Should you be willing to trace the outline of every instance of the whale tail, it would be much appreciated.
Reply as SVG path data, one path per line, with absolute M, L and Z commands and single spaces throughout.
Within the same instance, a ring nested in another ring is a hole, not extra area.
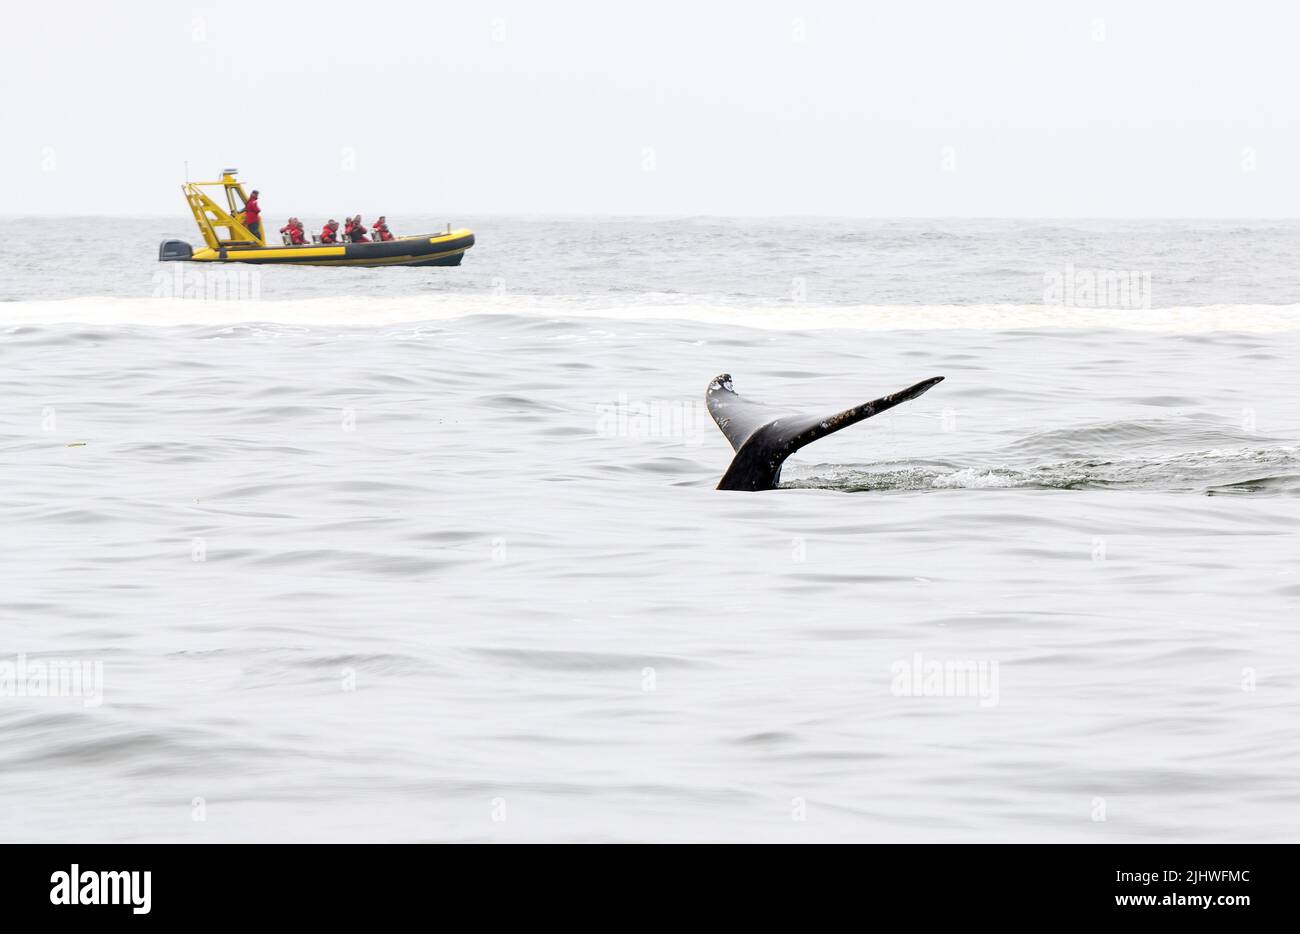
M 734 391 L 730 374 L 721 374 L 711 382 L 706 392 L 708 410 L 736 453 L 717 488 L 728 490 L 772 490 L 779 484 L 782 463 L 794 452 L 820 438 L 921 395 L 944 379 L 939 377 L 928 379 L 893 394 L 826 416 L 792 414 L 743 398 Z

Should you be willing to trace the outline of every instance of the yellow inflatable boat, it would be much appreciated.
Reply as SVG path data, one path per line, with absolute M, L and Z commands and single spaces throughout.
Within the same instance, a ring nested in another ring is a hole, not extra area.
M 261 232 L 256 234 L 244 226 L 244 207 L 248 199 L 243 186 L 235 177 L 237 170 L 228 168 L 219 182 L 187 182 L 182 188 L 206 245 L 196 250 L 184 240 L 164 240 L 160 246 L 159 261 L 235 262 L 257 264 L 286 264 L 342 266 L 453 266 L 461 264 L 464 253 L 475 244 L 474 234 L 469 229 L 448 229 L 442 233 L 400 237 L 387 241 L 329 244 L 267 245 L 264 234 L 266 223 L 262 221 Z M 223 188 L 225 207 L 210 197 L 204 189 Z

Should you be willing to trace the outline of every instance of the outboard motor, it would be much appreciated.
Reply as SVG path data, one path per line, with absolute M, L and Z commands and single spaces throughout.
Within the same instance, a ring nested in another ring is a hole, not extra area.
M 192 259 L 193 249 L 189 243 L 174 239 L 168 239 L 161 242 L 159 253 L 159 261 L 187 261 Z

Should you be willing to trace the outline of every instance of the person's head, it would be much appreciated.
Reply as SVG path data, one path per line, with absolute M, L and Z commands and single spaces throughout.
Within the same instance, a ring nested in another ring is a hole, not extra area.
M 260 192 L 257 190 L 253 190 L 250 195 L 250 200 L 255 199 L 259 196 Z
M 386 223 L 386 218 L 382 215 L 377 218 L 375 224 L 381 224 Z

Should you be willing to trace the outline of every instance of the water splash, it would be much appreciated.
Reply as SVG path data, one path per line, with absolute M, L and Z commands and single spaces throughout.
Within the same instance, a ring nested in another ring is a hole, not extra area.
M 821 465 L 790 469 L 782 486 L 803 489 L 828 489 L 849 492 L 883 492 L 1012 489 L 1088 490 L 1093 489 L 1148 490 L 1210 494 L 1234 493 L 1239 494 L 1300 495 L 1300 447 L 1277 447 L 1198 450 L 1150 457 L 1078 458 L 1023 464 L 992 461 L 965 464 L 948 462 L 904 463 L 897 462 L 835 466 Z

